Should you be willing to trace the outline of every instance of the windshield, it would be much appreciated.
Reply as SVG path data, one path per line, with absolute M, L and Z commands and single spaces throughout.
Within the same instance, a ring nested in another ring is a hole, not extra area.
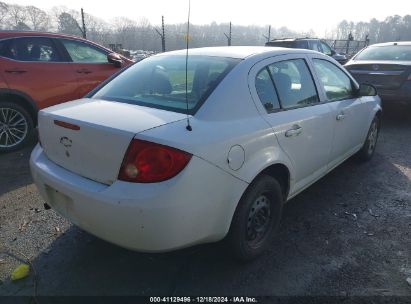
M 162 55 L 148 58 L 135 64 L 120 74 L 94 94 L 92 98 L 109 100 L 134 104 L 173 111 L 183 113 L 187 113 L 187 106 L 188 108 L 188 114 L 194 114 L 221 81 L 234 66 L 242 60 L 238 59 L 206 56 L 188 56 L 187 81 L 187 92 L 188 106 L 186 100 L 186 57 L 181 55 Z
M 411 46 L 405 45 L 389 45 L 391 46 L 370 47 L 363 50 L 354 60 L 378 60 L 401 61 L 411 61 Z

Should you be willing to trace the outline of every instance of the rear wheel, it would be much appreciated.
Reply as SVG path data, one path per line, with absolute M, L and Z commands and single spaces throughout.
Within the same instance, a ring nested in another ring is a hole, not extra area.
M 31 117 L 25 109 L 19 105 L 14 103 L 8 102 L 0 102 L 0 152 L 12 151 L 19 149 L 25 145 L 31 134 L 33 129 L 33 121 Z
M 376 146 L 380 127 L 380 120 L 378 116 L 375 116 L 375 117 L 372 122 L 365 141 L 363 146 L 359 152 L 358 153 L 359 158 L 363 161 L 367 161 L 371 159 L 375 151 Z
M 279 182 L 273 177 L 266 175 L 261 175 L 250 185 L 241 199 L 234 215 L 227 240 L 229 245 L 235 256 L 241 260 L 250 260 L 256 257 L 265 251 L 268 247 L 279 226 L 281 218 L 283 202 L 283 196 Z

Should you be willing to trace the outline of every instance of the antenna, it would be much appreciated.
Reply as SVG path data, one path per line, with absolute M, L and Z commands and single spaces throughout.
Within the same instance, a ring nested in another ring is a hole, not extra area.
M 189 32 L 190 16 L 190 12 L 191 0 L 189 0 L 188 12 L 187 30 L 186 39 L 186 51 L 185 70 L 185 97 L 186 101 L 187 119 L 187 124 L 186 128 L 188 131 L 192 131 L 192 128 L 190 124 L 189 115 L 188 110 L 189 112 L 188 92 L 188 59 L 189 39 Z

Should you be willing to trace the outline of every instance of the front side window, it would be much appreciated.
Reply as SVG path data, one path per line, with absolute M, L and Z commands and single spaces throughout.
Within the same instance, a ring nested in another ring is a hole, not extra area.
M 29 37 L 25 38 L 16 38 L 7 43 L 4 44 L 1 50 L 1 56 L 20 61 L 29 61 L 52 62 L 61 61 L 59 54 L 52 42 L 51 39 L 38 37 Z
M 313 59 L 315 70 L 318 76 L 326 94 L 328 100 L 331 101 L 346 99 L 349 99 L 353 97 L 353 91 L 351 79 L 345 74 L 342 70 L 332 63 L 328 61 L 320 59 Z
M 331 49 L 326 43 L 322 42 L 321 43 L 322 49 L 324 54 L 330 56 L 332 55 L 332 51 Z
M 82 42 L 71 40 L 60 39 L 66 49 L 71 58 L 73 62 L 80 63 L 108 63 L 107 53 L 92 46 Z
M 311 44 L 311 49 L 315 51 L 322 52 L 322 49 L 320 44 L 319 41 L 314 40 L 310 42 Z
M 183 113 L 194 114 L 195 112 L 227 74 L 241 59 L 205 56 L 190 56 L 188 59 L 188 65 L 186 70 L 186 57 L 179 55 L 162 55 L 148 58 L 138 63 L 127 69 L 95 93 L 94 98 L 103 99 L 140 105 L 155 108 L 163 109 Z M 187 70 L 187 83 L 186 80 L 186 72 Z
M 319 100 L 312 76 L 306 64 L 305 60 L 301 59 L 295 59 L 291 60 L 283 61 L 269 65 L 268 68 L 277 90 L 282 108 L 290 108 L 303 106 L 319 102 Z

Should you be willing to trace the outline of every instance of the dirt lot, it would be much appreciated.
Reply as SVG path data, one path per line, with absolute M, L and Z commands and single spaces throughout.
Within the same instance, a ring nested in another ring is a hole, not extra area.
M 287 204 L 279 236 L 268 253 L 252 263 L 240 264 L 230 259 L 221 244 L 206 245 L 167 254 L 141 254 L 123 249 L 100 240 L 71 225 L 52 210 L 46 211 L 30 177 L 28 161 L 32 146 L 18 152 L 0 155 L 0 295 L 73 295 L 298 295 L 361 296 L 382 295 L 411 296 L 411 286 L 405 281 L 411 274 L 411 112 L 390 110 L 385 113 L 377 153 L 371 162 L 362 165 L 352 158 Z M 32 272 L 28 278 L 15 282 L 10 281 L 9 274 L 24 256 L 31 258 L 37 275 Z

